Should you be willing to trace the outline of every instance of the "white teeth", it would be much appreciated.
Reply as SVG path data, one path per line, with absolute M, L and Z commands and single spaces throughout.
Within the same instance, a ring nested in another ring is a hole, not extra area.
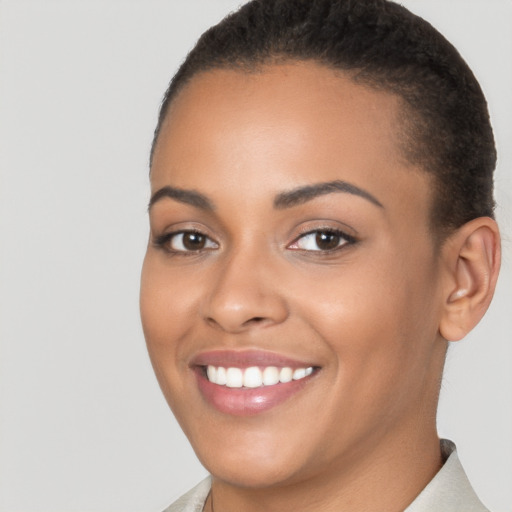
M 226 369 L 223 367 L 219 367 L 217 368 L 216 377 L 216 381 L 211 382 L 215 382 L 219 385 L 226 385 L 227 381 Z
M 280 382 L 283 383 L 287 383 L 291 381 L 293 377 L 293 373 L 292 369 L 288 367 L 285 367 L 280 370 Z
M 268 386 L 269 385 L 274 385 L 278 383 L 279 381 L 279 369 L 276 367 L 266 367 L 263 371 L 263 384 Z
M 218 380 L 216 379 L 217 373 L 217 368 L 213 366 L 209 365 L 207 368 L 207 376 L 209 381 L 211 382 L 215 382 Z
M 235 367 L 216 367 L 212 365 L 208 365 L 206 369 L 206 374 L 209 381 L 218 385 L 224 385 L 231 388 L 257 388 L 261 386 L 271 386 L 280 383 L 288 383 L 294 380 L 299 380 L 305 378 L 313 373 L 313 367 L 301 368 L 293 369 L 289 367 L 284 367 L 280 368 L 273 366 L 266 367 L 262 369 L 256 366 L 243 369 Z
M 243 386 L 243 371 L 239 368 L 235 368 L 231 367 L 226 369 L 226 386 L 232 388 L 239 388 Z
M 300 368 L 293 371 L 293 377 L 292 375 L 293 380 L 298 380 L 304 378 L 306 375 L 306 369 L 304 368 Z
M 244 387 L 253 388 L 259 387 L 262 385 L 263 381 L 262 373 L 258 367 L 250 367 L 245 370 L 243 377 L 243 383 Z

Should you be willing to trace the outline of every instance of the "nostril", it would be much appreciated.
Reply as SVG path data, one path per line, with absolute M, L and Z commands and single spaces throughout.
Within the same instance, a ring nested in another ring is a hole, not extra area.
M 267 318 L 262 316 L 252 317 L 247 320 L 237 324 L 230 325 L 228 321 L 220 322 L 212 317 L 208 317 L 206 320 L 209 325 L 215 327 L 219 327 L 221 328 L 235 331 L 241 328 L 245 328 L 258 325 L 264 324 Z
M 244 323 L 244 324 L 257 323 L 261 323 L 266 319 L 263 317 L 254 317 L 252 318 L 251 318 L 245 322 Z

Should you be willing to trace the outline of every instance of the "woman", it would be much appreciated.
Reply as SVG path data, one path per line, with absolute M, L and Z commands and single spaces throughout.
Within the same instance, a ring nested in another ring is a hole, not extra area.
M 141 300 L 142 320 L 151 360 L 165 396 L 199 458 L 212 476 L 168 509 L 174 511 L 344 510 L 359 511 L 486 510 L 471 489 L 452 444 L 438 439 L 435 417 L 447 342 L 462 338 L 483 316 L 492 298 L 500 263 L 499 232 L 493 217 L 492 177 L 496 156 L 485 100 L 472 72 L 451 45 L 429 25 L 397 4 L 381 0 L 254 0 L 205 33 L 173 79 L 165 96 L 154 138 L 151 163 L 150 238 L 142 275 Z

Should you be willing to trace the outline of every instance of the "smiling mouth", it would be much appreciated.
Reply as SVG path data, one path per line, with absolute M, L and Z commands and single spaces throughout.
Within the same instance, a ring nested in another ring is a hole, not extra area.
M 198 354 L 190 361 L 190 368 L 195 374 L 198 389 L 206 403 L 220 413 L 237 416 L 253 416 L 270 410 L 288 401 L 296 395 L 302 395 L 320 372 L 321 367 L 310 362 L 297 360 L 284 355 L 268 351 L 248 349 L 250 350 L 214 350 Z
M 217 366 L 209 365 L 201 368 L 203 368 L 204 375 L 210 383 L 229 388 L 244 388 L 253 389 L 263 387 L 268 387 L 300 380 L 312 374 L 315 370 L 313 366 L 298 368 L 270 366 L 263 367 L 253 366 L 246 368 Z

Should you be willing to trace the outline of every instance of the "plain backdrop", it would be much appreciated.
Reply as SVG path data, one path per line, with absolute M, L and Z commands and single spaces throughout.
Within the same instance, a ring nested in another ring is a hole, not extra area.
M 0 510 L 4 512 L 158 512 L 205 475 L 162 398 L 149 363 L 139 322 L 138 292 L 140 268 L 147 238 L 148 153 L 161 97 L 172 74 L 201 32 L 239 4 L 239 0 L 102 0 L 7 0 L 0 3 Z M 402 3 L 429 20 L 454 42 L 475 72 L 487 94 L 500 156 L 496 179 L 499 220 L 504 238 L 504 260 L 500 284 L 488 315 L 466 340 L 453 345 L 449 353 L 439 413 L 439 433 L 456 441 L 463 464 L 481 498 L 495 512 L 512 511 L 512 30 L 512 2 L 508 0 L 409 0 Z

